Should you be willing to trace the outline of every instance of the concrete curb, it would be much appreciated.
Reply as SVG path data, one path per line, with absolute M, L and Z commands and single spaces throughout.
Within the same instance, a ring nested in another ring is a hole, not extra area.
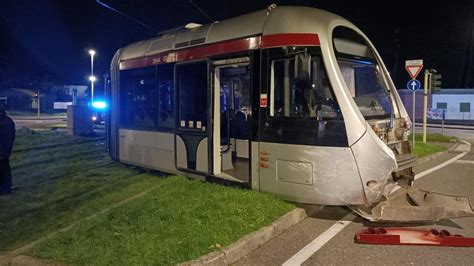
M 322 208 L 319 206 L 311 205 L 307 205 L 302 208 L 297 208 L 283 215 L 270 225 L 264 227 L 243 237 L 236 242 L 222 249 L 205 255 L 197 259 L 178 264 L 181 266 L 214 265 L 227 265 L 232 264 L 244 257 L 257 248 L 290 228 L 313 214 Z
M 415 166 L 418 166 L 428 162 L 441 156 L 450 152 L 454 151 L 460 143 L 460 141 L 459 141 L 455 143 L 455 144 L 445 151 L 435 153 L 431 155 L 417 159 Z

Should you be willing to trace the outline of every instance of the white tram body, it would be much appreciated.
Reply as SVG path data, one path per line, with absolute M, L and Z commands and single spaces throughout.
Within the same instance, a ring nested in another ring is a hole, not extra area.
M 413 178 L 411 169 L 416 157 L 411 155 L 407 137 L 410 120 L 384 63 L 372 44 L 360 29 L 342 17 L 315 8 L 283 6 L 269 9 L 206 25 L 180 28 L 161 33 L 155 38 L 131 44 L 117 51 L 111 66 L 112 85 L 108 94 L 111 105 L 108 118 L 108 144 L 110 157 L 121 162 L 170 173 L 183 173 L 189 176 L 216 181 L 228 181 L 243 184 L 255 190 L 274 193 L 285 199 L 302 203 L 326 205 L 368 205 L 380 201 L 389 184 L 403 171 Z

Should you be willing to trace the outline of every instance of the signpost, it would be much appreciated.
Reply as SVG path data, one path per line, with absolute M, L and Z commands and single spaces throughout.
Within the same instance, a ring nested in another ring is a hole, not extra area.
M 444 123 L 446 116 L 447 109 L 431 108 L 429 108 L 427 113 L 427 117 L 431 119 L 436 120 L 441 119 L 442 121 L 442 128 L 441 126 L 442 131 L 442 135 L 444 135 Z
M 407 88 L 412 91 L 414 91 L 418 90 L 421 86 L 421 85 L 420 81 L 419 81 L 415 79 L 411 80 L 409 80 L 407 84 Z
M 407 84 L 407 88 L 413 92 L 413 98 L 412 105 L 413 109 L 412 116 L 413 121 L 412 122 L 412 135 L 413 139 L 412 144 L 413 148 L 415 145 L 415 124 L 416 118 L 415 120 L 416 112 L 416 95 L 415 91 L 419 89 L 421 86 L 421 84 L 416 78 L 421 71 L 423 67 L 423 62 L 422 58 L 417 60 L 406 60 L 405 65 L 405 67 L 407 71 L 411 78 L 411 80 L 409 80 Z

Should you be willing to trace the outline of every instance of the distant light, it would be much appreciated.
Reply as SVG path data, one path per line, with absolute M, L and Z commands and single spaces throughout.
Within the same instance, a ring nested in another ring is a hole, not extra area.
M 92 119 L 92 121 L 97 121 L 97 117 L 95 116 L 93 116 Z
M 89 79 L 89 81 L 93 82 L 97 81 L 96 77 L 94 76 L 90 76 Z
M 94 56 L 96 53 L 96 51 L 92 49 L 91 49 L 88 51 L 91 56 Z
M 96 102 L 92 102 L 92 107 L 96 109 L 106 109 L 107 107 L 107 103 L 103 101 L 94 101 Z

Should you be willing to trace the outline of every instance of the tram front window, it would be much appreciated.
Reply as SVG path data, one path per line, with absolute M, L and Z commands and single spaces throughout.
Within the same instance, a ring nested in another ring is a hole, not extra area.
M 388 118 L 392 113 L 392 103 L 389 94 L 389 90 L 382 69 L 375 56 L 368 44 L 359 34 L 350 29 L 342 27 L 339 27 L 334 30 L 334 45 L 337 57 L 337 61 L 345 82 L 360 111 L 364 117 L 368 119 L 381 118 Z

